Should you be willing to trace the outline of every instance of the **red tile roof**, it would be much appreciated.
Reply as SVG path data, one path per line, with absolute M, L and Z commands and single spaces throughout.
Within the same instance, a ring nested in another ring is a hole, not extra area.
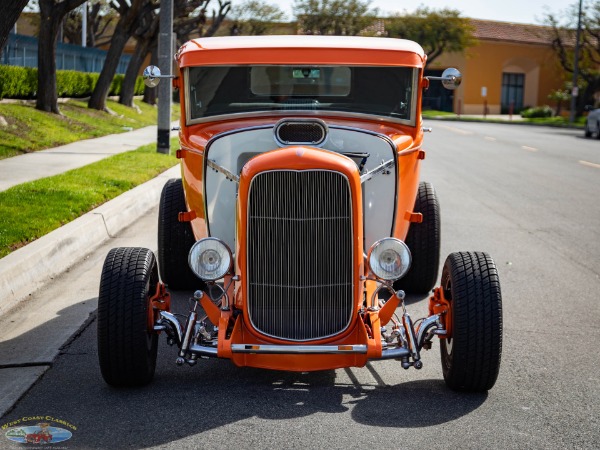
M 534 44 L 543 44 L 547 45 L 551 44 L 552 38 L 552 29 L 547 26 L 502 22 L 491 21 L 475 19 L 469 19 L 474 29 L 474 36 L 480 40 L 509 41 L 514 42 Z

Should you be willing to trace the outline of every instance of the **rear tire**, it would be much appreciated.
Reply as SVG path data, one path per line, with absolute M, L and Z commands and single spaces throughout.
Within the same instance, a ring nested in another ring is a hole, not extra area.
M 195 241 L 190 222 L 179 222 L 179 213 L 187 211 L 182 183 L 181 179 L 169 179 L 162 190 L 159 208 L 158 223 L 158 263 L 162 281 L 171 288 L 177 290 L 187 290 L 203 288 L 205 284 L 193 274 L 188 263 L 188 254 Z
M 446 299 L 450 301 L 452 312 L 452 338 L 440 339 L 442 369 L 446 384 L 453 390 L 475 392 L 483 392 L 492 388 L 496 382 L 500 367 L 502 340 L 502 306 L 500 285 L 497 270 L 493 260 L 488 254 L 479 252 L 450 253 L 444 265 L 441 284 Z
M 149 299 L 154 293 L 159 280 L 155 256 L 150 250 L 142 248 L 115 248 L 108 253 L 102 271 L 98 302 L 98 355 L 101 372 L 105 381 L 111 386 L 143 386 L 153 379 L 156 364 L 158 333 L 148 332 L 148 318 Z
M 590 138 L 592 136 L 592 132 L 589 129 L 587 121 L 586 122 L 584 132 L 584 134 L 586 138 Z
M 394 284 L 396 289 L 402 289 L 409 293 L 422 294 L 427 293 L 434 287 L 438 277 L 440 253 L 441 235 L 440 230 L 441 224 L 439 204 L 435 190 L 429 182 L 420 182 L 414 208 L 414 212 L 423 214 L 423 221 L 419 223 L 411 223 L 405 242 L 408 246 L 412 255 L 412 263 L 407 275 Z

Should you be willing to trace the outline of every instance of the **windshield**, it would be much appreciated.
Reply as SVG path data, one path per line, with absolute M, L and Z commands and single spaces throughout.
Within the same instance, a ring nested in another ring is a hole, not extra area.
M 382 116 L 414 124 L 417 70 L 409 67 L 318 66 L 207 66 L 189 68 L 187 80 L 187 120 L 192 123 L 211 116 L 246 113 L 300 110 L 332 111 Z

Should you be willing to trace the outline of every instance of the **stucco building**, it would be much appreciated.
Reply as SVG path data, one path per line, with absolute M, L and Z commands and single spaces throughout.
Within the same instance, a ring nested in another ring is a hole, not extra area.
M 435 74 L 448 67 L 457 67 L 463 73 L 463 83 L 460 88 L 453 92 L 431 92 L 427 94 L 430 108 L 452 111 L 465 114 L 482 114 L 486 103 L 489 114 L 509 113 L 512 104 L 515 112 L 527 107 L 553 103 L 547 98 L 551 91 L 564 87 L 564 73 L 551 46 L 551 31 L 548 27 L 532 25 L 470 19 L 479 44 L 467 50 L 464 55 L 453 53 L 443 54 L 427 68 Z

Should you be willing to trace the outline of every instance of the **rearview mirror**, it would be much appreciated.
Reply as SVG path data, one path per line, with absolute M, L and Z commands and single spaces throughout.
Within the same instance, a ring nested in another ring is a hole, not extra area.
M 157 86 L 160 82 L 161 72 L 157 66 L 151 65 L 146 67 L 143 73 L 143 78 L 145 85 L 152 88 Z
M 173 75 L 162 75 L 160 70 L 157 66 L 151 65 L 146 67 L 143 73 L 143 78 L 145 85 L 152 88 L 157 86 L 159 83 L 161 78 L 177 78 Z
M 461 84 L 462 80 L 462 75 L 457 69 L 453 68 L 447 68 L 443 72 L 441 77 L 437 77 L 429 76 L 425 78 L 432 80 L 440 80 L 445 88 L 449 90 L 453 90 L 457 88 Z

